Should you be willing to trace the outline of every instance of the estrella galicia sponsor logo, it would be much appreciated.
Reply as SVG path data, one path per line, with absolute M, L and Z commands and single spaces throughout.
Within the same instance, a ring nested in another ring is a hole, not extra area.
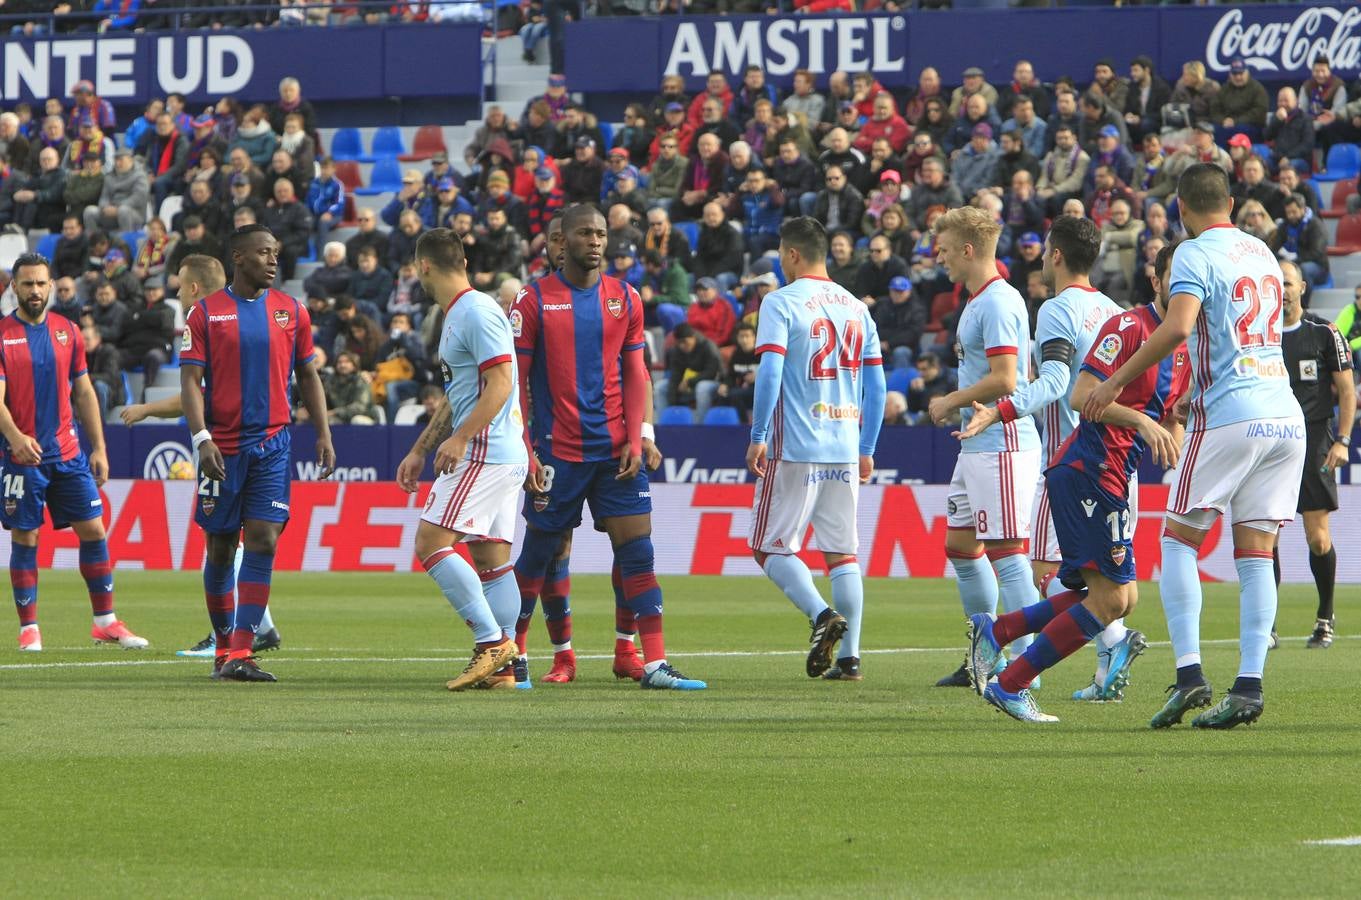
M 834 481 L 844 483 L 850 483 L 851 479 L 851 474 L 849 469 L 815 469 L 806 476 L 806 484 L 812 485 L 828 481 Z
M 143 478 L 150 480 L 166 480 L 172 478 L 172 472 L 177 463 L 187 463 L 192 467 L 192 455 L 188 447 L 176 441 L 166 441 L 154 446 L 144 459 Z
M 1296 440 L 1303 441 L 1305 437 L 1305 428 L 1301 425 L 1267 421 L 1265 422 L 1252 422 L 1248 423 L 1245 436 L 1249 438 L 1261 438 L 1283 440 Z

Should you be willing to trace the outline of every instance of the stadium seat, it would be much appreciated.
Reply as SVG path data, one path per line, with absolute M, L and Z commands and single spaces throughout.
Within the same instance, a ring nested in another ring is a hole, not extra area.
M 394 126 L 385 126 L 377 129 L 372 140 L 370 153 L 366 156 L 361 157 L 362 161 L 372 162 L 386 158 L 396 158 L 407 151 L 399 128 Z
M 597 126 L 601 133 L 605 145 L 597 151 L 602 155 L 612 146 L 614 133 L 614 127 L 611 123 L 603 121 L 598 121 Z
M 659 413 L 657 425 L 664 426 L 694 425 L 694 413 L 690 408 L 682 406 L 668 406 Z
M 362 141 L 358 128 L 342 128 L 337 131 L 332 139 L 331 154 L 332 158 L 338 161 L 358 161 L 363 155 Z
M 728 426 L 741 424 L 740 417 L 736 408 L 729 406 L 712 406 L 706 413 L 703 421 L 703 425 L 724 425 Z
M 353 192 L 363 186 L 363 181 L 358 162 L 352 160 L 336 161 L 335 170 L 336 176 L 344 186 L 347 192 Z
M 137 256 L 140 249 L 141 242 L 145 239 L 145 231 L 130 231 L 120 233 L 120 237 L 128 247 L 133 257 L 127 261 L 130 267 Z
M 24 253 L 28 252 L 29 244 L 27 237 L 19 234 L 5 234 L 0 236 L 0 268 L 7 272 L 12 270 L 15 260 Z
M 1267 162 L 1269 170 L 1271 167 L 1270 163 L 1273 155 L 1271 147 L 1266 144 L 1252 144 L 1252 152 Z
M 344 208 L 341 221 L 337 223 L 337 227 L 349 228 L 356 227 L 358 225 L 355 201 L 353 193 L 347 193 L 344 203 Z
M 1332 146 L 1328 152 L 1326 164 L 1327 172 L 1315 174 L 1314 180 L 1324 182 L 1334 182 L 1348 180 L 1355 180 L 1361 172 L 1361 148 L 1352 143 L 1340 143 Z
M 944 317 L 954 310 L 956 302 L 953 291 L 947 291 L 936 294 L 932 301 L 930 318 L 928 323 L 925 327 L 925 332 L 938 333 L 944 330 L 943 321 Z
M 1361 251 L 1361 215 L 1344 215 L 1339 222 L 1335 245 L 1328 247 L 1328 256 L 1345 256 Z
M 699 226 L 697 222 L 690 221 L 674 222 L 676 228 L 686 237 L 692 250 L 696 248 L 699 232 Z
M 51 261 L 61 235 L 54 233 L 49 233 L 42 238 L 38 243 L 36 247 L 36 253 Z
M 179 195 L 172 194 L 167 196 L 162 203 L 158 211 L 158 216 L 165 225 L 168 230 L 175 215 L 179 214 L 183 207 L 184 198 Z
M 403 161 L 423 161 L 428 159 L 439 152 L 447 152 L 447 146 L 444 139 L 442 127 L 438 125 L 425 125 L 419 127 L 414 136 L 412 149 L 410 153 L 399 154 L 399 159 Z
M 1356 181 L 1350 180 L 1345 180 L 1334 184 L 1331 199 L 1328 207 L 1320 211 L 1322 218 L 1341 218 L 1346 215 L 1347 198 L 1357 193 Z
M 401 187 L 402 170 L 396 156 L 379 159 L 374 165 L 370 175 L 370 182 L 368 186 L 356 189 L 354 193 L 360 196 L 368 196 L 399 191 Z
M 911 368 L 897 368 L 887 373 L 886 380 L 886 391 L 896 391 L 905 394 L 909 391 L 911 378 L 914 377 L 915 370 Z
M 411 403 L 405 405 L 399 406 L 393 419 L 392 425 L 414 425 L 424 411 L 424 407 L 418 403 Z

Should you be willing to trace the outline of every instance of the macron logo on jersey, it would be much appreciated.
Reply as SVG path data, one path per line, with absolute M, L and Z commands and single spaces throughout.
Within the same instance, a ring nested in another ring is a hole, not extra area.
M 211 315 L 207 318 L 209 322 L 219 322 L 234 321 L 238 318 L 236 314 L 232 313 L 233 314 Z
M 27 342 L 26 338 L 19 338 L 15 339 L 5 339 L 3 342 L 4 346 L 19 345 L 26 344 Z
M 545 311 L 569 311 L 573 308 L 571 303 L 562 303 L 560 304 L 545 304 L 541 307 Z

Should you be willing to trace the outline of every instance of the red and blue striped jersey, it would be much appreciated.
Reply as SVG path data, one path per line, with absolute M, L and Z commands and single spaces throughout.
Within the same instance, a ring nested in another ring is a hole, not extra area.
M 269 288 L 257 298 L 240 298 L 227 287 L 201 300 L 188 312 L 181 350 L 181 363 L 204 368 L 205 421 L 215 443 L 224 454 L 236 454 L 245 448 L 265 442 L 285 428 L 292 420 L 289 390 L 295 367 L 314 358 L 310 318 L 306 308 L 291 296 Z
M 30 325 L 14 313 L 0 320 L 0 379 L 5 382 L 4 402 L 19 431 L 38 440 L 43 449 L 43 463 L 68 461 L 78 456 L 81 450 L 74 425 L 71 401 L 71 384 L 88 370 L 81 331 L 64 316 L 48 314 L 38 325 Z
M 1108 492 L 1117 497 L 1127 497 L 1129 484 L 1147 444 L 1134 429 L 1093 422 L 1083 418 L 1057 453 L 1057 465 L 1067 465 L 1088 473 Z M 1101 328 L 1082 366 L 1082 371 L 1090 372 L 1101 381 L 1107 380 L 1145 343 L 1161 321 L 1152 304 L 1111 317 Z M 1184 344 L 1157 366 L 1148 369 L 1127 385 L 1117 399 L 1118 404 L 1144 413 L 1156 421 L 1165 422 L 1189 387 L 1190 371 L 1188 350 Z
M 509 314 L 523 382 L 527 385 L 534 403 L 530 432 L 533 446 L 569 463 L 617 459 L 627 446 L 621 358 L 626 351 L 643 350 L 643 305 L 635 289 L 618 279 L 602 274 L 596 286 L 583 290 L 570 285 L 558 272 L 538 280 L 520 292 Z

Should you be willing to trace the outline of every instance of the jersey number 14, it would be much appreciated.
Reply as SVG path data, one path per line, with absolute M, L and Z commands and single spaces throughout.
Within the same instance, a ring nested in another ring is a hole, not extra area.
M 836 325 L 830 318 L 819 318 L 812 323 L 810 330 L 810 339 L 817 346 L 810 360 L 809 371 L 809 380 L 835 380 L 838 368 L 850 370 L 854 375 L 860 367 L 865 335 L 859 320 L 847 320 L 842 334 L 838 336 Z M 839 351 L 839 357 L 835 365 L 830 363 L 832 356 Z

